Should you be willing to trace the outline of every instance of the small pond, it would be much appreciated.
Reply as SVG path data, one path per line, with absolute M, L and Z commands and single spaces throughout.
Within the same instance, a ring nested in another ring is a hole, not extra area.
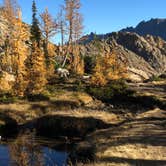
M 0 142 L 0 166 L 52 166 L 63 166 L 67 165 L 67 163 L 68 157 L 73 145 L 69 144 L 64 138 L 65 142 L 59 139 L 50 139 L 36 136 L 34 132 L 25 132 L 27 133 L 20 134 L 14 137 L 7 138 L 3 137 L 2 138 Z

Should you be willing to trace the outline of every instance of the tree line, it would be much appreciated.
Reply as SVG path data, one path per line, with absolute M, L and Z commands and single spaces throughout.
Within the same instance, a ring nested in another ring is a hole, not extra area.
M 100 40 L 94 40 L 93 44 L 98 50 L 98 55 L 86 57 L 82 52 L 82 45 L 78 44 L 78 42 L 83 33 L 83 17 L 80 11 L 81 5 L 80 0 L 64 0 L 64 4 L 60 5 L 60 10 L 55 18 L 50 14 L 47 7 L 42 13 L 38 14 L 38 12 L 35 0 L 32 1 L 32 23 L 30 26 L 23 22 L 22 17 L 22 11 L 16 0 L 4 0 L 1 10 L 3 18 L 7 25 L 7 30 L 4 36 L 3 45 L 4 51 L 3 58 L 1 58 L 1 69 L 15 76 L 15 81 L 12 89 L 12 93 L 17 96 L 26 96 L 30 94 L 38 94 L 42 93 L 46 86 L 50 77 L 52 77 L 55 73 L 55 65 L 63 68 L 67 67 L 69 71 L 77 75 L 82 75 L 86 72 L 92 75 L 90 81 L 91 85 L 98 86 L 104 86 L 111 80 L 123 78 L 125 77 L 126 67 L 118 62 L 117 56 L 114 50 L 107 51 L 105 40 L 102 44 Z M 52 37 L 54 39 L 59 32 L 61 36 L 61 43 L 57 46 L 50 42 Z M 57 64 L 56 57 L 61 57 L 60 64 Z
M 23 96 L 27 94 L 36 93 L 40 93 L 43 89 L 47 82 L 48 71 L 53 65 L 52 61 L 54 61 L 55 49 L 54 45 L 49 40 L 54 37 L 59 33 L 61 34 L 61 43 L 58 49 L 58 54 L 64 58 L 62 66 L 64 67 L 68 57 L 67 56 L 73 52 L 73 46 L 80 37 L 82 33 L 83 29 L 82 22 L 82 16 L 80 10 L 81 5 L 80 0 L 65 0 L 63 5 L 60 6 L 60 10 L 55 19 L 50 13 L 47 7 L 43 12 L 39 14 L 37 9 L 35 0 L 33 0 L 32 5 L 32 23 L 30 28 L 23 22 L 22 17 L 22 12 L 20 7 L 16 0 L 3 0 L 2 12 L 4 19 L 7 23 L 7 31 L 5 35 L 4 44 L 4 64 L 2 68 L 8 72 L 14 74 L 16 79 L 15 83 L 13 87 L 15 94 L 19 96 Z M 38 19 L 38 15 L 40 16 Z M 64 51 L 64 47 L 66 47 Z

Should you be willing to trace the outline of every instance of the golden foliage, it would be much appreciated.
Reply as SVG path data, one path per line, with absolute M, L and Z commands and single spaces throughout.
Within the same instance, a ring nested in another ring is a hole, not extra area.
M 81 54 L 81 47 L 78 45 L 72 45 L 74 46 L 70 46 L 71 52 L 71 63 L 70 61 L 71 70 L 72 72 L 79 75 L 83 75 L 84 73 L 84 60 Z
M 83 22 L 82 16 L 79 11 L 81 6 L 80 0 L 65 0 L 66 4 L 65 3 L 66 19 L 68 22 L 68 32 L 69 36 L 68 43 L 71 44 L 72 44 L 72 42 L 77 40 L 80 36 L 82 33 L 83 26 L 82 25 L 82 20 Z
M 107 82 L 107 81 L 104 75 L 103 71 L 103 67 L 101 63 L 101 59 L 102 60 L 100 56 L 100 60 L 98 57 L 95 68 L 94 69 L 94 73 L 91 79 L 91 84 L 99 86 L 104 86 Z
M 98 57 L 96 61 L 96 65 L 94 69 L 94 73 L 91 79 L 91 84 L 99 86 L 103 86 L 107 84 L 110 80 L 116 80 L 124 78 L 126 78 L 126 70 L 127 72 L 125 65 L 123 65 L 119 62 L 118 61 L 117 55 L 112 51 L 111 53 L 105 53 L 105 55 L 103 56 Z
M 27 33 L 25 33 L 25 28 L 22 22 L 21 13 L 21 11 L 19 11 L 18 14 L 19 18 L 15 20 L 15 31 L 14 35 L 15 35 L 14 39 L 12 43 L 13 50 L 12 52 L 15 58 L 16 81 L 15 82 L 14 89 L 14 93 L 19 96 L 23 96 L 26 89 L 27 83 L 27 77 L 26 68 L 24 63 L 27 57 L 27 55 L 28 51 L 29 51 L 27 46 L 25 45 L 24 41 L 27 37 Z
M 44 89 L 47 82 L 46 77 L 46 71 L 45 60 L 44 55 L 40 48 L 38 47 L 37 43 L 33 43 L 32 52 L 28 59 L 27 65 L 28 67 L 29 83 L 28 82 L 27 93 L 30 94 L 37 94 L 41 93 Z
M 22 21 L 22 14 L 21 9 L 17 6 L 15 1 L 11 0 L 5 0 L 4 3 L 4 7 L 3 16 L 6 20 L 8 24 L 8 33 L 6 37 L 5 44 L 5 55 L 2 61 L 2 66 L 5 66 L 2 68 L 6 70 L 5 71 L 9 72 L 15 75 L 15 83 L 13 87 L 14 91 L 14 95 L 15 94 L 19 96 L 23 96 L 26 88 L 26 74 L 25 65 L 24 63 L 26 58 L 29 51 L 27 46 L 26 46 L 25 42 L 28 38 L 27 28 Z
M 48 57 L 45 56 L 45 61 L 50 61 L 46 63 L 47 68 L 46 72 L 47 72 L 46 76 L 47 74 L 47 78 L 54 74 L 55 68 L 55 58 L 54 60 L 55 52 L 56 48 L 55 45 L 51 44 L 53 43 L 48 43 L 47 50 L 48 48 L 47 52 L 48 50 Z
M 51 15 L 48 10 L 48 8 L 46 8 L 44 12 L 40 14 L 41 20 L 40 26 L 43 34 L 45 38 L 44 43 L 44 50 L 45 62 L 48 69 L 47 72 L 48 77 L 54 73 L 54 64 L 52 62 L 52 58 L 55 54 L 55 49 L 54 45 L 49 42 L 49 39 L 54 36 L 57 32 L 58 25 L 57 24 Z
M 40 14 L 40 16 L 42 21 L 40 25 L 43 33 L 48 43 L 48 39 L 53 36 L 55 35 L 57 29 L 57 25 L 56 23 L 50 14 L 48 10 L 48 8 L 46 8 L 44 12 Z

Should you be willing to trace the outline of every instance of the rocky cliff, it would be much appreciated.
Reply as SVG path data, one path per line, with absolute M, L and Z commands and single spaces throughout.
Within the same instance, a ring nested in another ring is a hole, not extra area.
M 108 52 L 114 49 L 117 55 L 119 60 L 123 63 L 125 62 L 127 65 L 129 79 L 133 81 L 142 81 L 148 79 L 153 76 L 155 75 L 159 75 L 165 72 L 166 70 L 166 42 L 162 39 L 160 37 L 156 37 L 149 35 L 144 36 L 144 37 L 139 35 L 135 33 L 125 32 L 119 32 L 115 33 L 112 33 L 106 36 L 108 37 L 103 40 L 99 38 L 96 43 L 95 40 L 93 40 L 89 42 L 84 42 L 87 44 L 84 44 L 85 48 L 84 53 L 85 54 L 89 56 L 96 56 L 101 52 L 106 51 Z

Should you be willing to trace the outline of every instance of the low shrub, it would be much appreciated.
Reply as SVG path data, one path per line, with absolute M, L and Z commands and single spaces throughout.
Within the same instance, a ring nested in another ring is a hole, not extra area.
M 122 99 L 127 97 L 128 96 L 132 96 L 134 92 L 130 90 L 128 90 L 127 85 L 123 82 L 125 81 L 114 81 L 110 82 L 107 86 L 99 87 L 88 87 L 87 89 L 87 93 L 88 93 L 98 99 L 104 102 L 110 102 L 110 100 L 117 100 L 118 98 L 118 101 L 122 100 Z
M 83 92 L 85 91 L 85 86 L 81 80 L 78 80 L 74 83 L 76 84 L 75 89 L 76 91 Z
M 6 103 L 4 104 L 12 103 L 16 102 L 17 98 L 17 97 L 12 95 L 12 93 L 0 93 L 0 103 Z
M 156 76 L 152 76 L 150 79 L 150 81 L 161 81 L 165 79 L 164 76 L 166 75 L 162 74 L 164 75 Z

